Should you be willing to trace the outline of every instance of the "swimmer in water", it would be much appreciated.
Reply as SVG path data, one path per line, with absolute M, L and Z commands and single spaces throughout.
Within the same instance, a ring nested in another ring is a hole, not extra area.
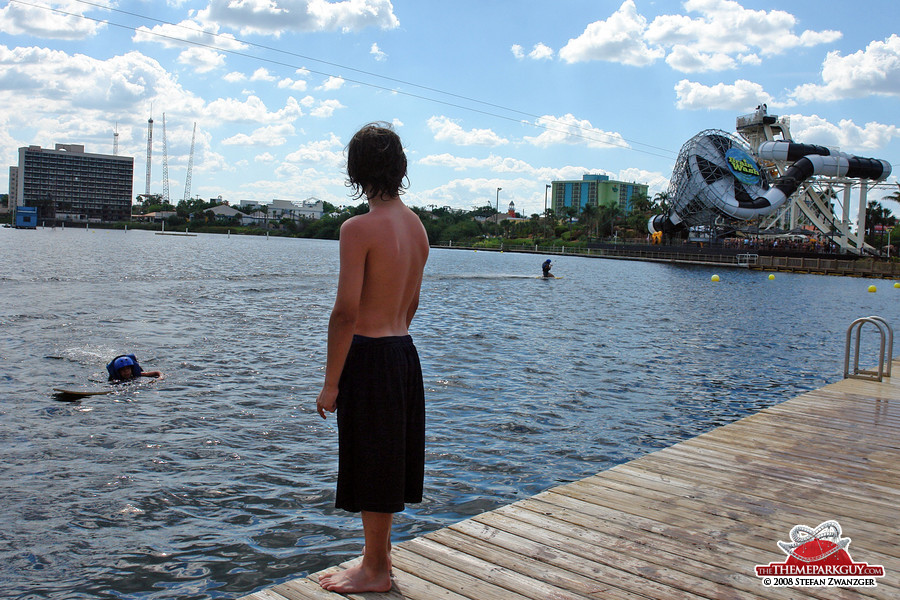
M 110 382 L 120 382 L 129 381 L 141 377 L 146 377 L 163 378 L 161 371 L 144 371 L 133 354 L 119 356 L 113 359 L 107 366 Z

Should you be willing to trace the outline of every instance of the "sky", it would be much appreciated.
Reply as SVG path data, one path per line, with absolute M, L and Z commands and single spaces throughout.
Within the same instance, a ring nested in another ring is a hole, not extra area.
M 687 0 L 683 2 L 635 0 L 451 0 L 12 0 L 0 2 L 0 152 L 7 165 L 17 164 L 17 148 L 28 145 L 83 144 L 86 152 L 113 154 L 114 131 L 118 131 L 119 154 L 134 156 L 134 195 L 145 192 L 148 117 L 154 119 L 150 193 L 163 193 L 163 116 L 171 201 L 183 199 L 194 123 L 196 132 L 190 195 L 236 202 L 318 198 L 336 205 L 354 204 L 345 185 L 345 146 L 357 129 L 372 121 L 391 122 L 403 141 L 409 161 L 408 205 L 469 209 L 491 203 L 505 210 L 511 200 L 524 216 L 544 211 L 546 183 L 593 173 L 649 185 L 651 195 L 667 190 L 679 148 L 696 133 L 710 128 L 734 132 L 736 117 L 766 102 L 770 114 L 789 116 L 793 139 L 889 161 L 900 174 L 900 15 L 894 0 L 840 1 Z M 868 194 L 874 200 L 898 190 L 884 186 Z M 0 191 L 8 191 L 8 168 L 0 168 Z M 885 206 L 900 214 L 900 205 L 886 200 Z

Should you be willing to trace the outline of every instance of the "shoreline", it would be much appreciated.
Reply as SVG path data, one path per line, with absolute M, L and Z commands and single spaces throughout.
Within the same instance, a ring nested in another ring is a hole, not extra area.
M 594 248 L 574 248 L 562 246 L 503 246 L 496 248 L 432 244 L 431 248 L 496 252 L 507 252 L 590 258 L 600 258 L 697 266 L 710 266 L 765 271 L 885 279 L 900 279 L 900 263 L 869 259 L 843 259 L 834 254 L 816 258 L 804 257 L 759 255 L 754 253 L 728 254 L 719 254 L 692 252 L 679 252 L 668 250 L 649 250 Z

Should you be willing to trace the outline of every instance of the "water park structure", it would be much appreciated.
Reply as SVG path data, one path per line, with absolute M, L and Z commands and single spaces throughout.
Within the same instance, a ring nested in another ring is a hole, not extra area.
M 672 234 L 687 228 L 701 232 L 712 240 L 739 232 L 788 233 L 796 231 L 801 224 L 835 244 L 841 252 L 859 255 L 878 253 L 864 239 L 868 190 L 891 175 L 891 165 L 887 161 L 850 155 L 828 147 L 794 142 L 791 136 L 789 118 L 768 114 L 766 104 L 760 104 L 754 113 L 737 117 L 737 135 L 718 130 L 704 130 L 688 140 L 679 152 L 668 191 L 669 204 L 665 212 L 650 219 L 647 227 L 651 234 Z M 857 216 L 854 222 L 850 215 L 854 187 L 857 192 Z

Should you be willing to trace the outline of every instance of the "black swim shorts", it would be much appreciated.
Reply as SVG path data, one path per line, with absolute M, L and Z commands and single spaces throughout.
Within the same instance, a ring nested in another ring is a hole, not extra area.
M 337 401 L 337 419 L 339 431 L 339 470 L 335 506 L 351 512 L 367 511 L 391 513 L 404 511 L 405 503 L 417 503 L 422 501 L 424 470 L 425 424 L 424 390 L 420 361 L 411 336 L 372 338 L 355 335 L 340 380 Z

